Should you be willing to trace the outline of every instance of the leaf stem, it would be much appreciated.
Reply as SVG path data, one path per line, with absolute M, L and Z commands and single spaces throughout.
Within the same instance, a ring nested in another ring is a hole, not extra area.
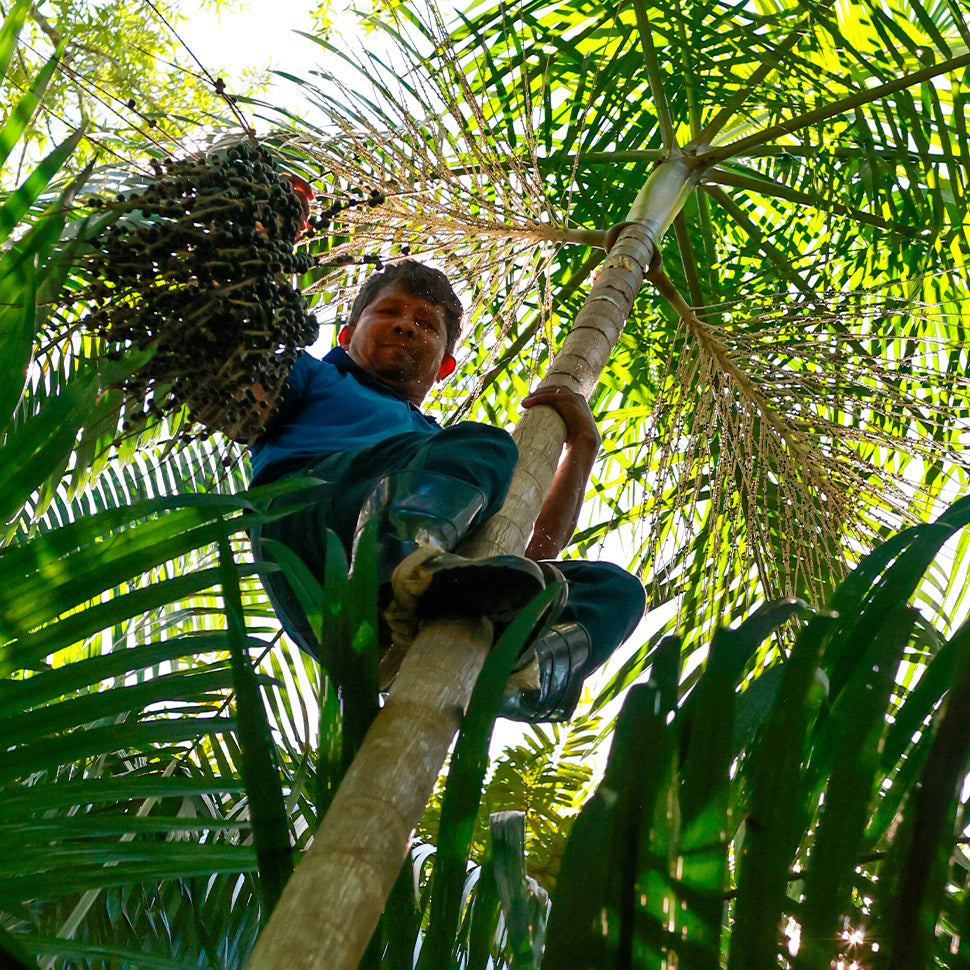
M 957 57 L 951 58 L 870 89 L 863 90 L 840 100 L 826 104 L 746 137 L 710 150 L 698 157 L 708 164 L 716 163 L 724 159 L 746 153 L 749 149 L 763 145 L 785 135 L 792 134 L 832 117 L 839 115 L 938 76 L 970 65 L 970 52 Z
M 697 92 L 696 77 L 691 60 L 692 49 L 685 30 L 683 20 L 679 20 L 678 27 L 681 43 L 682 64 L 685 90 L 688 106 L 688 113 L 691 133 L 694 140 L 699 136 L 701 129 L 702 114 Z
M 860 147 L 803 144 L 799 145 L 767 145 L 755 146 L 749 151 L 732 153 L 734 157 L 745 157 L 750 158 L 787 156 L 817 158 L 864 158 L 871 155 L 890 160 L 936 161 L 945 162 L 949 157 L 942 154 L 932 154 L 921 157 L 915 152 L 898 149 L 868 149 Z M 647 161 L 654 162 L 663 159 L 664 153 L 659 149 L 624 150 L 578 153 L 574 155 L 553 155 L 538 159 L 540 170 L 557 169 L 573 161 L 592 165 Z M 970 155 L 955 155 L 954 158 L 962 164 L 970 165 Z M 707 162 L 710 156 L 703 156 L 702 161 Z M 458 174 L 466 169 L 453 169 Z
M 680 150 L 676 142 L 662 75 L 652 37 L 652 31 L 644 0 L 634 0 L 633 4 L 649 83 L 656 111 L 665 153 L 669 156 Z
M 688 288 L 693 306 L 697 308 L 702 307 L 705 302 L 697 270 L 696 261 L 683 212 L 682 210 L 674 220 L 674 230 L 681 254 L 681 259 Z
M 798 42 L 810 28 L 810 21 L 807 19 L 793 28 L 785 39 L 773 49 L 771 61 L 764 61 L 748 80 L 720 110 L 691 143 L 689 147 L 701 152 L 707 149 L 713 139 L 731 119 L 756 88 L 770 73 L 778 68 L 782 59 Z M 827 0 L 821 6 L 831 6 L 832 0 Z M 810 16 L 815 17 L 814 11 Z
M 827 210 L 838 214 L 845 215 L 859 222 L 902 235 L 911 236 L 917 234 L 918 230 L 892 223 L 865 211 L 820 197 L 801 192 L 783 184 L 722 169 L 712 169 L 704 173 L 704 182 L 750 189 L 765 195 L 783 199 L 799 204 Z

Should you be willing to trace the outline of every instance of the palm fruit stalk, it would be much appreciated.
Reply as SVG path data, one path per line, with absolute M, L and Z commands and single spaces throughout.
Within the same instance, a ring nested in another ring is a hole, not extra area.
M 108 215 L 107 224 L 94 238 L 87 287 L 81 295 L 88 307 L 83 324 L 101 340 L 105 355 L 116 358 L 130 351 L 151 351 L 150 359 L 122 384 L 125 398 L 123 431 L 186 407 L 191 421 L 241 442 L 250 442 L 264 428 L 283 382 L 300 349 L 317 339 L 318 325 L 292 282 L 316 262 L 308 251 L 294 248 L 306 228 L 311 190 L 301 178 L 280 172 L 272 154 L 261 144 L 243 141 L 192 157 L 153 161 L 154 176 L 137 189 L 94 204 Z

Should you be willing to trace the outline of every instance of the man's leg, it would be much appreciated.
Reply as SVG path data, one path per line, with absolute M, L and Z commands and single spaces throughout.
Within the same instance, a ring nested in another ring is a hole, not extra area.
M 586 675 L 601 666 L 632 633 L 642 618 L 647 603 L 643 584 L 635 576 L 613 563 L 577 560 L 565 560 L 555 563 L 566 579 L 569 589 L 568 601 L 559 618 L 560 623 L 576 622 L 582 624 L 589 632 L 592 643 L 592 652 Z
M 481 508 L 474 516 L 470 528 L 474 529 L 497 511 L 505 498 L 517 458 L 517 447 L 508 432 L 483 424 L 463 422 L 431 435 L 412 433 L 395 436 L 368 448 L 332 456 L 313 468 L 313 474 L 337 482 L 333 503 L 334 529 L 350 554 L 361 509 L 382 480 L 403 472 L 442 477 L 444 482 L 453 482 L 480 493 L 482 498 Z
M 362 505 L 356 535 L 362 536 L 366 525 L 376 534 L 376 569 L 384 603 L 393 599 L 393 609 L 385 613 L 399 646 L 411 641 L 421 617 L 452 615 L 480 615 L 496 620 L 508 620 L 544 587 L 543 573 L 533 561 L 518 556 L 494 555 L 469 560 L 453 552 L 462 538 L 497 511 L 507 491 L 516 456 L 515 445 L 506 433 L 486 425 L 468 423 L 446 429 L 427 438 L 403 465 L 387 471 L 387 448 L 382 449 L 382 474 Z M 351 509 L 356 508 L 359 495 L 347 495 Z M 360 453 L 366 471 L 371 456 Z M 366 480 L 367 475 L 356 475 L 357 480 Z
M 642 584 L 628 572 L 610 563 L 569 560 L 555 563 L 567 582 L 568 599 L 552 626 L 542 632 L 525 655 L 534 662 L 539 684 L 538 689 L 514 687 L 507 692 L 501 714 L 513 719 L 534 722 L 567 720 L 575 710 L 586 677 L 605 662 L 618 646 L 630 636 L 642 617 L 645 606 L 645 594 Z
M 309 506 L 267 525 L 254 537 L 254 554 L 262 559 L 262 537 L 283 542 L 296 552 L 321 583 L 325 576 L 324 535 L 326 528 L 335 531 L 350 558 L 361 509 L 382 483 L 396 476 L 405 493 L 418 481 L 428 482 L 450 502 L 463 494 L 474 497 L 473 505 L 459 509 L 467 520 L 459 523 L 463 533 L 475 527 L 497 511 L 505 497 L 517 456 L 516 447 L 508 433 L 487 425 L 463 422 L 432 435 L 412 433 L 395 436 L 359 451 L 331 453 L 306 470 L 308 475 L 325 483 L 297 493 L 296 501 L 307 500 Z M 325 661 L 322 651 L 288 583 L 280 573 L 267 574 L 264 584 L 282 625 L 302 648 Z M 275 501 L 276 506 L 295 501 L 288 497 Z
M 255 562 L 274 561 L 272 554 L 263 544 L 264 539 L 282 543 L 296 553 L 317 580 L 322 584 L 326 573 L 326 552 L 325 535 L 328 528 L 332 529 L 332 484 L 325 482 L 307 486 L 269 502 L 266 511 L 281 516 L 252 531 L 250 538 Z M 328 665 L 320 644 L 296 595 L 282 572 L 275 570 L 262 573 L 262 584 L 282 628 L 301 649 Z M 281 514 L 287 507 L 303 506 L 288 514 Z

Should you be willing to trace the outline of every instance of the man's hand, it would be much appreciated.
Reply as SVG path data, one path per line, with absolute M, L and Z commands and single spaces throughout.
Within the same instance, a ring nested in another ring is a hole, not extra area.
M 577 523 L 590 472 L 600 445 L 600 436 L 586 399 L 575 391 L 561 385 L 541 388 L 527 396 L 522 403 L 525 408 L 543 405 L 553 408 L 564 421 L 566 428 L 565 446 L 561 461 L 538 517 L 533 534 L 525 554 L 534 560 L 551 559 L 558 555 L 571 538 Z
M 586 399 L 580 394 L 562 385 L 557 385 L 538 389 L 530 394 L 521 402 L 524 409 L 539 405 L 545 405 L 555 409 L 566 425 L 566 448 L 577 446 L 591 448 L 594 455 L 599 450 L 600 436 Z

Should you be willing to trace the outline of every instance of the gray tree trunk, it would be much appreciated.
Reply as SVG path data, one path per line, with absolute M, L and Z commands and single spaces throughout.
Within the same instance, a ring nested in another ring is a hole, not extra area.
M 250 959 L 248 970 L 355 970 L 366 947 L 409 848 L 410 838 L 421 817 L 491 643 L 490 624 L 465 620 L 428 623 L 414 642 L 389 695 L 309 847 L 290 880 Z M 696 178 L 687 160 L 679 155 L 655 167 L 596 279 L 542 386 L 564 384 L 589 397 L 619 338 L 647 270 L 657 254 L 659 240 L 681 208 Z M 521 453 L 505 505 L 462 549 L 463 555 L 522 554 L 560 458 L 565 432 L 563 422 L 552 408 L 528 409 L 514 432 Z

